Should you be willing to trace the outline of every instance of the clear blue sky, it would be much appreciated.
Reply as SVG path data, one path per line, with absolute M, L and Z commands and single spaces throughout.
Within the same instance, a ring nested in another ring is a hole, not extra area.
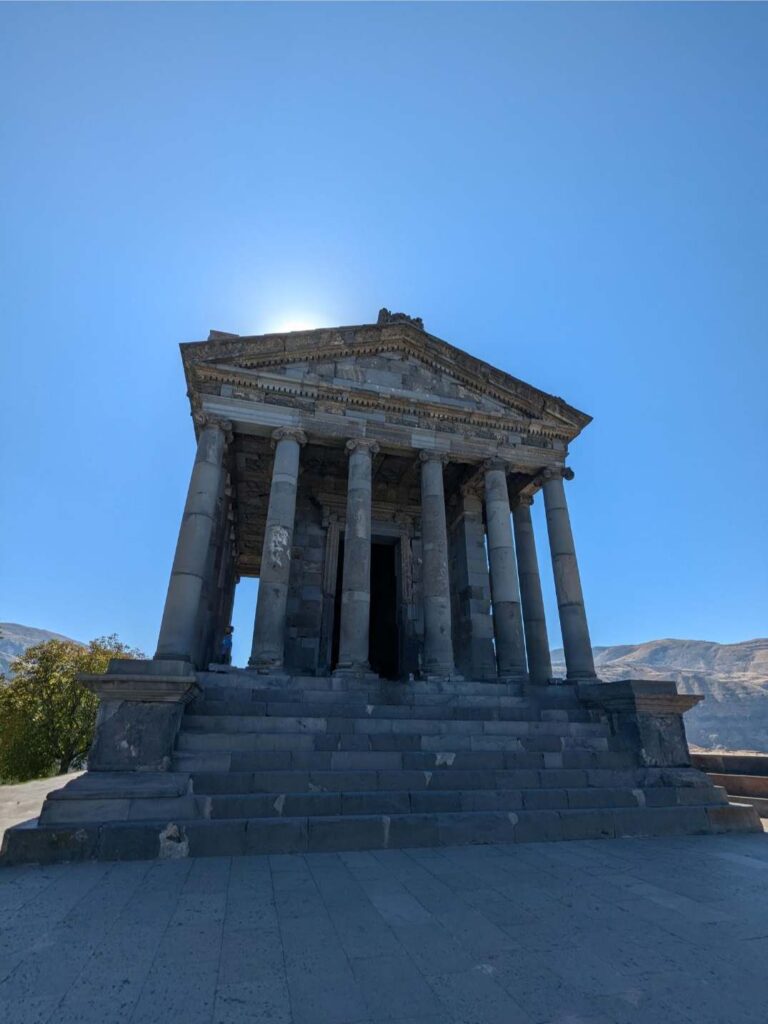
M 538 5 L 0 4 L 1 402 L 0 617 L 85 639 L 112 631 L 152 652 L 193 453 L 193 438 L 177 343 L 205 337 L 209 328 L 255 334 L 298 319 L 318 326 L 372 321 L 382 305 L 423 316 L 428 330 L 591 413 L 595 420 L 571 449 L 576 478 L 568 490 L 594 643 L 636 642 L 666 636 L 732 641 L 767 635 L 768 377 L 768 6 L 762 4 Z M 238 601 L 238 655 L 244 657 L 253 587 Z M 549 583 L 553 647 L 560 643 Z

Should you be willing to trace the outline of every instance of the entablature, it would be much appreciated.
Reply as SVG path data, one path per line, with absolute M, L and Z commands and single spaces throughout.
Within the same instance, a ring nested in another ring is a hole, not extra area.
M 223 336 L 219 331 L 209 341 L 181 345 L 190 397 L 194 407 L 205 393 L 216 389 L 219 394 L 241 392 L 236 397 L 261 400 L 347 406 L 479 428 L 503 430 L 517 429 L 520 433 L 568 443 L 591 419 L 559 398 L 539 390 L 422 330 L 415 320 L 398 319 L 377 324 L 252 337 Z M 414 368 L 434 374 L 454 392 L 429 393 L 433 388 L 390 386 L 385 378 L 392 377 L 381 366 L 390 357 L 390 369 Z M 373 373 L 365 374 L 365 364 L 374 366 Z M 356 365 L 364 372 L 355 374 Z

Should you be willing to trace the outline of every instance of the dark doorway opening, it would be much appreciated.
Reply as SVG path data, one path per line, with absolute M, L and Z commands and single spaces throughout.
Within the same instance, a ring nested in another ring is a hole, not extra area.
M 331 671 L 335 669 L 338 664 L 339 657 L 340 637 L 341 606 L 344 554 L 344 539 L 342 535 L 339 539 L 337 569 L 333 611 L 333 627 L 331 649 Z
M 399 678 L 399 641 L 397 621 L 397 603 L 396 544 L 373 542 L 371 546 L 371 595 L 370 618 L 369 657 L 371 669 L 383 678 L 394 679 Z
M 371 669 L 383 678 L 396 679 L 400 678 L 397 584 L 397 543 L 378 543 L 374 541 L 371 546 L 371 585 L 369 659 Z M 341 608 L 344 555 L 344 540 L 342 536 L 339 541 L 337 578 L 334 598 L 333 627 L 331 650 L 331 670 L 337 666 L 339 657 Z

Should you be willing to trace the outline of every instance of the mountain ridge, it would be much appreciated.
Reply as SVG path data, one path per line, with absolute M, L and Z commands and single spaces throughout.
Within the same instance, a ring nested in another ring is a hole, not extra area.
M 21 655 L 30 646 L 52 639 L 67 640 L 72 639 L 61 634 L 16 623 L 2 622 L 0 626 L 0 673 L 8 677 L 12 675 L 10 668 L 12 661 Z

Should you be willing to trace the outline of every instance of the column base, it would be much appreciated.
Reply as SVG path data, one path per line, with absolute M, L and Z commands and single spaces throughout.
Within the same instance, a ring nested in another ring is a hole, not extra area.
M 369 664 L 365 663 L 358 666 L 349 665 L 337 666 L 330 675 L 334 679 L 345 679 L 356 678 L 368 681 L 378 682 L 380 678 L 378 674 L 373 672 Z
M 260 675 L 271 675 L 288 678 L 290 674 L 285 668 L 283 662 L 277 662 L 257 661 L 252 658 L 248 660 L 247 669 L 250 672 L 254 672 Z

